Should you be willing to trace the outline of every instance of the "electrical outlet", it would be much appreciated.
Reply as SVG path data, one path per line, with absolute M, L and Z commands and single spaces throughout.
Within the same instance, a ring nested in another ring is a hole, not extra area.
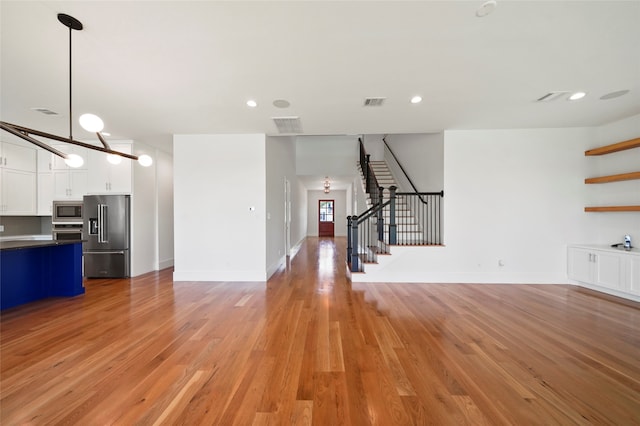
M 4 232 L 4 225 L 0 225 L 0 232 Z

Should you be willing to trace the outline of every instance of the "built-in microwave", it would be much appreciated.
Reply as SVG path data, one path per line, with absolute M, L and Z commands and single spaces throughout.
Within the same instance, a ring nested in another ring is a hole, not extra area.
M 76 201 L 64 200 L 62 201 L 53 201 L 52 216 L 52 224 L 82 224 L 83 220 L 83 201 Z

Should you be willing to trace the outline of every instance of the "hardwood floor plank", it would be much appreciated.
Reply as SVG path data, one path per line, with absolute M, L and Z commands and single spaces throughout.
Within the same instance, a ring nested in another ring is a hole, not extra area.
M 345 274 L 345 239 L 307 238 L 296 255 L 267 282 L 173 282 L 171 269 L 129 279 L 87 281 L 84 296 L 44 300 L 3 311 L 0 316 L 0 424 L 89 424 L 328 425 L 389 425 L 640 424 L 640 305 L 565 285 L 444 284 L 350 283 Z

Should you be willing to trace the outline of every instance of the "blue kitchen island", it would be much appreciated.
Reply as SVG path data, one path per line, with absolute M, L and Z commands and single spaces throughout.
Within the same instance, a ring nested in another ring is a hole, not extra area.
M 37 300 L 50 297 L 69 297 L 84 294 L 82 271 L 82 241 L 61 241 L 16 240 L 0 242 L 0 309 L 5 309 Z

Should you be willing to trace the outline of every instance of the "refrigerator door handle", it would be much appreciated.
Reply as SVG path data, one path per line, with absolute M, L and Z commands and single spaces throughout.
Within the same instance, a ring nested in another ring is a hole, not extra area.
M 108 223 L 107 218 L 107 212 L 108 206 L 105 204 L 98 204 L 98 243 L 108 243 L 108 231 L 107 227 Z

